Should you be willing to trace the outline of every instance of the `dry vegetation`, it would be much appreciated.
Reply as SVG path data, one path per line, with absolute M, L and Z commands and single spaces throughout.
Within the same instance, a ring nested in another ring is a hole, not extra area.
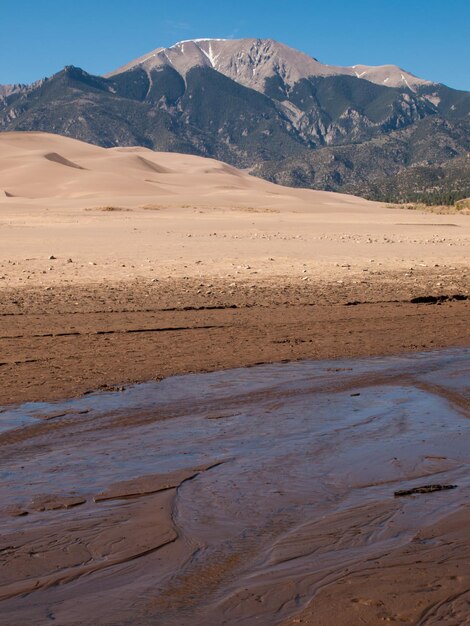
M 107 205 L 105 206 L 91 207 L 84 209 L 87 211 L 92 211 L 111 212 L 127 212 L 132 210 L 128 208 L 112 206 Z
M 447 215 L 451 214 L 470 215 L 470 198 L 457 201 L 454 205 L 429 205 L 422 203 L 389 204 L 386 204 L 387 208 L 391 208 L 404 209 L 436 214 Z

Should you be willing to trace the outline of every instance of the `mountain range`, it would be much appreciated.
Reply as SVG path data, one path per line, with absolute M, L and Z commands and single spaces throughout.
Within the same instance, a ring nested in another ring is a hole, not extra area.
M 104 76 L 96 76 L 72 66 L 30 85 L 0 85 L 0 131 L 39 130 L 60 134 L 106 147 L 137 145 L 159 150 L 215 157 L 271 181 L 289 185 L 353 193 L 375 199 L 394 201 L 412 200 L 451 201 L 470 195 L 470 93 L 421 79 L 394 65 L 341 67 L 323 64 L 308 55 L 269 39 L 198 39 L 178 43 L 168 48 L 160 48 Z

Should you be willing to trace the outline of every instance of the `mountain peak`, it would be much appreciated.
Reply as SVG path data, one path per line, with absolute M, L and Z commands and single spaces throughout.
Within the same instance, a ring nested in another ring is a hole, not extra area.
M 198 43 L 202 42 L 219 41 L 230 41 L 229 39 L 219 38 L 196 38 L 198 39 L 194 39 L 182 40 L 170 46 L 171 48 L 176 47 L 182 44 L 189 43 Z
M 288 86 L 292 86 L 301 80 L 316 77 L 348 75 L 388 87 L 406 87 L 413 91 L 420 86 L 433 84 L 414 75 L 394 65 L 369 66 L 365 65 L 357 65 L 345 67 L 323 64 L 311 56 L 272 39 L 247 38 L 243 39 L 197 38 L 178 42 L 167 48 L 160 47 L 111 73 L 107 76 L 116 75 L 140 66 L 148 72 L 159 67 L 170 66 L 184 76 L 193 67 L 210 67 L 241 84 L 261 92 L 265 90 L 266 79 L 277 76 Z

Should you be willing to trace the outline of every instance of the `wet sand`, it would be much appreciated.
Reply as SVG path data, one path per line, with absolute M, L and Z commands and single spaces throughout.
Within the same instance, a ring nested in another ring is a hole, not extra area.
M 412 285 L 402 281 L 397 273 L 390 273 L 362 284 L 351 279 L 345 284 L 327 280 L 309 283 L 291 278 L 238 282 L 236 288 L 226 281 L 212 279 L 168 280 L 158 284 L 142 281 L 107 285 L 63 286 L 49 290 L 21 288 L 3 291 L 0 303 L 0 404 L 65 398 L 102 388 L 122 387 L 130 383 L 156 379 L 175 374 L 207 371 L 286 360 L 334 358 L 392 354 L 444 347 L 470 345 L 470 302 L 466 277 L 460 272 L 444 272 L 440 269 L 416 272 Z M 438 270 L 442 288 L 435 287 Z
M 466 624 L 470 591 L 469 482 L 470 352 L 462 349 L 383 358 L 287 363 L 169 378 L 132 387 L 122 392 L 103 392 L 64 402 L 28 404 L 9 408 L 2 414 L 0 589 L 0 623 L 10 625 L 59 623 L 64 625 L 117 624 L 274 624 L 377 624 L 386 621 L 414 624 Z M 457 485 L 453 490 L 395 498 L 394 491 L 435 483 Z

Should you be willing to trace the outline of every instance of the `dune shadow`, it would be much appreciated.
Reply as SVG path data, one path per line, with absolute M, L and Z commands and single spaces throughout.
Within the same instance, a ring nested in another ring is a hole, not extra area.
M 72 161 L 71 161 L 59 154 L 54 152 L 44 154 L 44 158 L 52 162 L 69 167 L 76 169 L 85 170 L 85 168 Z

